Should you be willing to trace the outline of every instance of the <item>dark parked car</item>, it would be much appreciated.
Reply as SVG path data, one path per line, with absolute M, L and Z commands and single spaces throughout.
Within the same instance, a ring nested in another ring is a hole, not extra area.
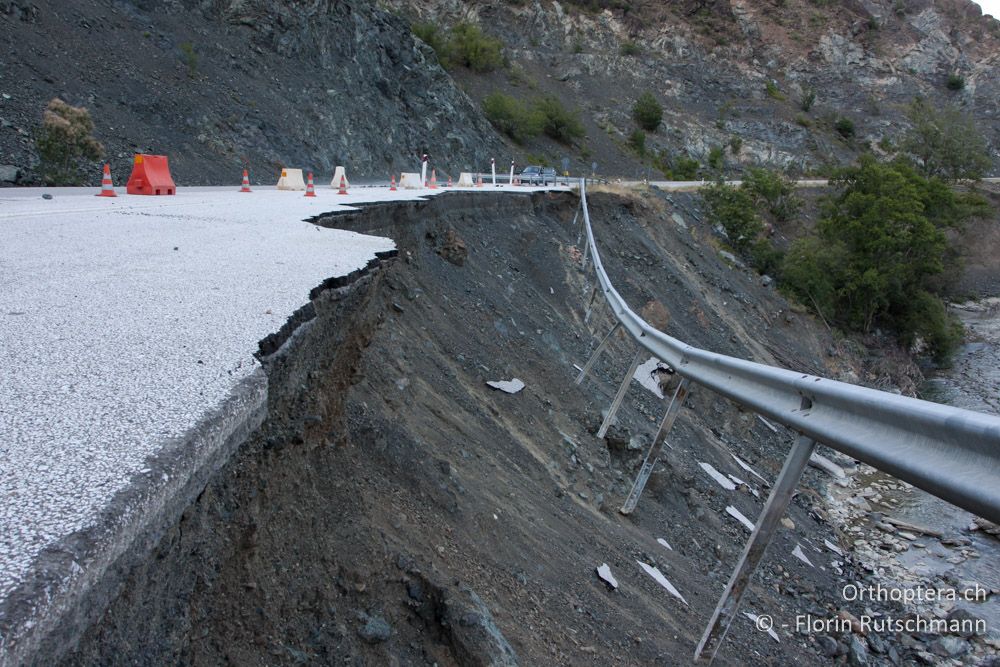
M 554 168 L 537 166 L 527 166 L 519 174 L 520 180 L 522 184 L 531 185 L 542 185 L 555 184 L 556 180 L 556 172 Z

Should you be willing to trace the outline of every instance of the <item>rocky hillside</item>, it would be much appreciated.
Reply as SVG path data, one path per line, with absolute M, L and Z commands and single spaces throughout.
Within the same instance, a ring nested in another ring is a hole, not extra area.
M 489 157 L 556 164 L 568 157 L 575 172 L 596 163 L 601 174 L 657 177 L 683 156 L 737 173 L 746 164 L 767 163 L 800 172 L 821 172 L 868 149 L 889 153 L 906 126 L 900 111 L 919 93 L 939 105 L 952 104 L 975 117 L 1000 168 L 1000 25 L 968 0 L 679 0 L 522 0 L 500 3 L 483 0 L 79 0 L 0 0 L 0 33 L 5 65 L 0 71 L 0 184 L 39 182 L 33 135 L 46 103 L 55 96 L 89 108 L 120 183 L 136 150 L 171 154 L 175 175 L 182 184 L 233 182 L 246 163 L 255 182 L 272 182 L 279 166 L 301 166 L 324 175 L 343 162 L 354 175 L 377 177 L 413 165 L 424 150 L 447 172 L 487 165 Z M 585 135 L 566 146 L 541 136 L 518 146 L 502 139 L 483 117 L 482 100 L 497 90 L 526 101 L 552 95 L 581 117 Z M 473 23 L 502 42 L 505 65 L 483 74 L 458 65 L 444 71 L 432 49 L 410 33 L 414 23 L 435 25 L 444 33 L 459 23 Z M 663 126 L 646 137 L 642 154 L 628 141 L 638 126 L 630 113 L 636 98 L 649 90 L 665 108 Z M 96 162 L 91 183 L 100 182 Z
M 711 149 L 720 149 L 730 170 L 749 163 L 771 163 L 809 172 L 850 158 L 863 150 L 892 151 L 892 143 L 906 128 L 900 112 L 918 93 L 940 105 L 953 104 L 974 117 L 990 143 L 994 158 L 1000 154 L 1000 24 L 967 0 L 687 0 L 666 3 L 653 0 L 526 0 L 504 3 L 450 0 L 385 0 L 413 20 L 447 27 L 463 21 L 477 24 L 503 41 L 511 67 L 485 76 L 458 69 L 454 74 L 476 99 L 498 89 L 523 98 L 552 94 L 580 112 L 588 136 L 572 149 L 541 140 L 525 149 L 555 161 L 565 155 L 585 165 L 598 160 L 604 173 L 633 176 L 652 164 L 647 154 L 662 151 L 667 157 L 685 153 L 706 165 Z M 665 108 L 663 127 L 646 138 L 647 159 L 641 161 L 627 140 L 637 126 L 630 113 L 634 101 L 643 91 L 651 91 Z M 842 118 L 854 125 L 850 137 L 836 130 Z
M 408 22 L 363 0 L 305 0 L 292 3 L 273 0 L 82 0 L 68 3 L 57 0 L 0 0 L 0 47 L 4 64 L 0 71 L 0 181 L 30 183 L 37 179 L 33 134 L 47 102 L 54 97 L 89 108 L 119 184 L 127 176 L 133 151 L 169 154 L 176 180 L 192 184 L 238 182 L 242 165 L 249 164 L 254 182 L 273 182 L 281 166 L 301 167 L 330 175 L 335 164 L 346 164 L 350 174 L 386 177 L 390 169 L 416 168 L 421 153 L 428 150 L 438 163 L 455 169 L 483 163 L 502 146 L 501 140 L 423 46 L 412 39 Z M 101 181 L 98 168 L 91 181 Z

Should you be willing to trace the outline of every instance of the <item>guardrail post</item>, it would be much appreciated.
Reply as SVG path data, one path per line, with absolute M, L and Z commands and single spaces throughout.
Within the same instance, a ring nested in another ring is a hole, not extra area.
M 804 435 L 800 435 L 793 444 L 749 540 L 694 654 L 695 661 L 712 662 L 736 614 L 742 597 L 756 568 L 777 528 L 780 518 L 784 515 L 793 493 L 815 447 L 816 442 Z M 812 404 L 804 398 L 802 410 L 807 410 Z
M 644 352 L 642 348 L 638 348 L 631 364 L 609 409 L 608 413 L 597 434 L 597 438 L 603 438 L 606 434 L 619 408 L 637 368 L 640 365 Z
M 587 324 L 592 314 L 595 302 L 600 290 L 600 285 L 597 281 L 592 289 L 592 293 L 586 308 L 585 313 L 584 323 Z
M 607 335 L 603 339 L 581 370 L 574 383 L 580 385 L 590 371 L 597 360 L 609 343 L 614 335 L 622 326 L 621 322 L 616 320 L 614 325 Z
M 682 378 L 673 395 L 670 403 L 628 496 L 625 502 L 619 511 L 625 515 L 631 514 L 637 506 L 638 501 L 666 443 L 666 437 L 671 429 L 688 394 L 688 388 L 689 382 L 687 378 Z

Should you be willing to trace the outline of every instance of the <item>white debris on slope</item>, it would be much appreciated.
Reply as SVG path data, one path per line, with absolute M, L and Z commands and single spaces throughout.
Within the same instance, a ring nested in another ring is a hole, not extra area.
M 688 605 L 687 601 L 673 585 L 658 569 L 640 561 L 636 561 L 644 571 L 648 574 L 669 592 L 680 600 L 686 605 Z
M 645 388 L 661 399 L 665 397 L 660 387 L 659 381 L 655 373 L 656 369 L 663 364 L 656 357 L 652 357 L 638 367 L 632 377 Z
M 815 567 L 808 558 L 803 551 L 800 544 L 799 546 L 798 543 L 792 553 L 792 555 L 811 567 Z
M 521 391 L 525 386 L 524 382 L 517 378 L 514 378 L 508 381 L 487 381 L 487 385 L 491 387 L 505 392 L 511 394 L 515 394 Z
M 615 590 L 617 590 L 619 585 L 616 579 L 611 572 L 610 568 L 607 563 L 602 563 L 596 570 L 597 575 L 610 587 Z
M 754 524 L 734 506 L 727 506 L 726 511 L 729 515 L 735 518 L 751 532 L 754 530 Z
M 714 467 L 707 463 L 699 462 L 699 466 L 726 490 L 736 490 L 736 485 L 731 480 L 717 471 Z
M 769 486 L 769 482 L 762 476 L 753 469 L 745 462 L 734 454 L 731 453 L 731 456 L 741 468 L 755 476 L 763 482 L 764 482 L 765 486 Z
M 809 464 L 826 472 L 836 478 L 842 479 L 846 477 L 844 469 L 827 458 L 814 452 L 810 455 Z
M 668 542 L 665 539 L 661 538 L 657 538 L 657 542 L 662 546 L 669 550 L 672 550 L 672 548 Z
M 734 482 L 737 487 L 744 486 L 751 492 L 754 496 L 759 498 L 759 492 L 745 481 L 731 474 L 727 474 L 728 478 Z

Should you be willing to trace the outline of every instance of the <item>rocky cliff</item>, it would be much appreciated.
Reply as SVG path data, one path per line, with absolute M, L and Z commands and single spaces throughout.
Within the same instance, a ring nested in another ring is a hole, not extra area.
M 712 157 L 732 174 L 748 164 L 769 164 L 800 172 L 821 172 L 866 150 L 889 154 L 906 125 L 901 111 L 917 94 L 974 116 L 1000 169 L 1000 25 L 968 0 L 681 0 L 519 0 L 515 2 L 440 0 L 93 0 L 65 3 L 54 0 L 0 0 L 0 35 L 5 53 L 0 81 L 0 182 L 35 182 L 38 157 L 32 136 L 46 101 L 57 96 L 90 109 L 119 183 L 126 176 L 132 151 L 168 152 L 181 184 L 235 182 L 244 163 L 250 166 L 254 182 L 271 182 L 279 166 L 301 166 L 323 175 L 342 162 L 356 175 L 375 176 L 412 166 L 425 150 L 448 172 L 485 165 L 490 157 L 556 164 L 567 157 L 577 171 L 597 162 L 602 174 L 658 177 L 660 169 L 685 154 L 705 167 Z M 528 100 L 551 94 L 580 114 L 587 136 L 567 146 L 542 137 L 520 147 L 503 141 L 484 118 L 479 105 L 494 90 Z M 414 22 L 430 22 L 443 30 L 462 22 L 472 22 L 502 40 L 507 66 L 483 75 L 459 66 L 445 72 L 431 49 L 410 33 Z M 665 109 L 663 126 L 646 137 L 642 155 L 628 141 L 636 127 L 630 108 L 644 90 L 653 93 Z
M 597 159 L 606 173 L 633 175 L 644 167 L 626 140 L 637 127 L 630 114 L 635 98 L 650 90 L 665 107 L 664 126 L 646 138 L 647 155 L 662 150 L 667 156 L 685 153 L 705 164 L 712 148 L 721 148 L 730 169 L 751 163 L 769 163 L 806 171 L 848 160 L 862 150 L 888 151 L 906 127 L 900 111 L 918 94 L 940 105 L 952 104 L 974 117 L 990 144 L 995 159 L 1000 153 L 1000 24 L 968 0 L 681 0 L 667 3 L 650 0 L 525 0 L 507 3 L 449 0 L 388 0 L 393 7 L 417 20 L 446 26 L 461 22 L 476 23 L 503 40 L 512 69 L 488 77 L 457 74 L 461 84 L 477 98 L 499 88 L 522 98 L 551 93 L 579 111 L 588 131 L 582 152 L 543 142 L 528 149 L 557 157 L 570 152 L 581 165 Z M 853 123 L 854 135 L 845 137 L 835 129 L 842 118 Z
M 127 177 L 133 151 L 169 154 L 175 178 L 182 184 L 239 182 L 240 169 L 247 164 L 255 182 L 273 182 L 281 166 L 301 167 L 329 175 L 336 164 L 346 164 L 350 175 L 387 177 L 390 169 L 415 168 L 424 150 L 449 170 L 484 164 L 503 144 L 472 102 L 453 83 L 426 48 L 411 37 L 408 22 L 363 0 L 305 0 L 293 3 L 273 0 L 91 0 L 68 3 L 55 0 L 4 0 L 0 2 L 0 37 L 4 64 L 0 72 L 0 180 L 32 182 L 37 158 L 32 134 L 48 101 L 55 96 L 89 108 L 119 184 Z

